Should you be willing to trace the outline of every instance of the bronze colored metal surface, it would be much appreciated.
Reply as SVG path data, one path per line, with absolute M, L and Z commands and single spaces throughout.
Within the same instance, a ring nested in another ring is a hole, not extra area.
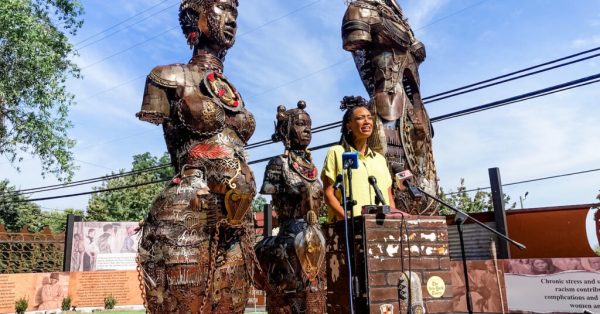
M 257 265 L 253 247 L 254 237 L 249 210 L 256 188 L 253 174 L 248 165 L 243 147 L 254 132 L 255 120 L 233 85 L 223 74 L 223 60 L 228 49 L 234 44 L 238 0 L 182 0 L 180 8 L 180 24 L 189 44 L 194 50 L 194 55 L 188 64 L 175 64 L 156 67 L 148 76 L 141 111 L 136 115 L 142 120 L 162 125 L 171 161 L 178 174 L 168 183 L 152 204 L 148 216 L 141 225 L 142 235 L 139 248 L 139 269 L 147 310 L 152 313 L 244 313 L 254 269 Z
M 283 141 L 286 153 L 270 160 L 265 171 L 264 181 L 260 193 L 272 195 L 272 204 L 278 215 L 280 226 L 278 235 L 264 238 L 254 247 L 263 272 L 256 278 L 261 288 L 267 291 L 267 309 L 269 313 L 303 313 L 320 314 L 325 312 L 326 285 L 325 278 L 325 241 L 317 221 L 317 214 L 323 206 L 323 197 L 322 186 L 318 179 L 318 171 L 307 148 L 311 140 L 311 118 L 304 110 L 306 104 L 300 100 L 297 109 L 286 110 L 284 106 L 278 106 L 277 119 L 275 133 L 272 137 L 274 141 Z
M 343 46 L 345 50 L 352 52 L 360 76 L 371 98 L 371 110 L 377 117 L 372 138 L 369 141 L 370 146 L 385 155 L 392 175 L 403 170 L 410 170 L 414 175 L 416 184 L 434 195 L 438 189 L 437 178 L 432 149 L 433 130 L 420 95 L 420 83 L 418 71 L 419 64 L 424 61 L 426 54 L 424 45 L 417 40 L 396 0 L 351 0 L 348 5 L 343 21 L 342 30 Z M 420 204 L 414 204 L 404 187 L 394 184 L 395 205 L 401 210 L 417 214 L 435 214 L 438 208 L 434 201 L 424 197 Z

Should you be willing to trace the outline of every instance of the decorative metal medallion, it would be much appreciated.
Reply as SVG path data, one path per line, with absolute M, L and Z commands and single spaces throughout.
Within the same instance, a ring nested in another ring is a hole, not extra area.
M 217 71 L 213 71 L 207 73 L 202 82 L 202 83 L 206 89 L 213 98 L 213 100 L 227 110 L 235 112 L 239 112 L 244 107 L 243 102 L 239 93 L 231 83 L 227 80 L 223 74 Z

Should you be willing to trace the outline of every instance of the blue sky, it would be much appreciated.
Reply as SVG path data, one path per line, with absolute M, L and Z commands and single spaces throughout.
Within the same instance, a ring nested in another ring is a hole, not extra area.
M 161 127 L 138 121 L 134 116 L 140 107 L 145 77 L 155 65 L 187 62 L 191 55 L 179 28 L 177 18 L 178 0 L 133 0 L 129 1 L 83 1 L 86 13 L 83 29 L 72 40 L 80 50 L 76 62 L 81 66 L 84 79 L 68 81 L 68 89 L 76 95 L 78 105 L 71 110 L 70 117 L 75 126 L 69 133 L 78 143 L 75 149 L 76 164 L 80 167 L 74 180 L 96 177 L 130 167 L 133 155 L 146 152 L 161 156 L 165 149 Z M 427 58 L 420 70 L 422 95 L 426 96 L 585 50 L 600 46 L 600 1 L 534 0 L 399 0 L 417 36 L 427 46 Z M 249 143 L 270 139 L 277 105 L 293 107 L 299 99 L 305 100 L 315 126 L 340 120 L 339 101 L 346 95 L 366 95 L 349 53 L 341 49 L 340 25 L 345 8 L 344 0 L 240 0 L 237 43 L 227 54 L 224 72 L 241 93 L 257 120 L 257 130 Z M 488 167 L 500 167 L 503 183 L 600 168 L 600 110 L 598 84 L 572 90 L 434 124 L 435 132 L 434 149 L 440 184 L 446 191 L 455 189 L 464 177 L 468 188 L 489 186 Z M 598 60 L 592 59 L 578 64 L 427 105 L 430 117 L 437 116 L 599 73 Z M 600 187 L 600 171 L 586 174 L 507 187 L 503 189 L 514 201 L 529 191 L 524 207 L 535 207 L 593 203 Z M 41 179 L 39 160 L 25 157 L 20 174 L 6 162 L 0 161 L 0 176 L 23 188 L 57 183 L 54 178 Z M 46 209 L 85 208 L 89 196 L 39 202 Z M 281 143 L 249 150 L 250 160 L 272 156 L 282 151 Z M 313 146 L 338 140 L 338 129 L 313 135 Z M 90 191 L 90 185 L 32 195 L 36 197 Z M 107 32 L 81 43 L 85 39 L 139 13 L 146 12 Z M 253 165 L 259 186 L 262 182 L 265 163 Z M 325 152 L 321 150 L 313 153 L 315 164 L 321 167 Z

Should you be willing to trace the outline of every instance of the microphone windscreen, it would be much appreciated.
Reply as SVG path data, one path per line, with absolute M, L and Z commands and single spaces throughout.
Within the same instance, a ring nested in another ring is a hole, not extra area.
M 369 176 L 368 179 L 369 183 L 372 184 L 376 184 L 377 182 L 376 178 L 373 176 Z

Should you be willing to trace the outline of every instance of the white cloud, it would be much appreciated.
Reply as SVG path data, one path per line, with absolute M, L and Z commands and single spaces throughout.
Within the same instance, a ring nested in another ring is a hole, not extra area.
M 403 8 L 407 17 L 409 18 L 409 21 L 413 29 L 418 29 L 423 27 L 430 22 L 435 15 L 448 3 L 448 0 L 409 0 Z
M 572 41 L 572 46 L 575 48 L 585 48 L 600 45 L 600 36 L 590 36 L 592 37 L 583 38 L 579 38 Z

